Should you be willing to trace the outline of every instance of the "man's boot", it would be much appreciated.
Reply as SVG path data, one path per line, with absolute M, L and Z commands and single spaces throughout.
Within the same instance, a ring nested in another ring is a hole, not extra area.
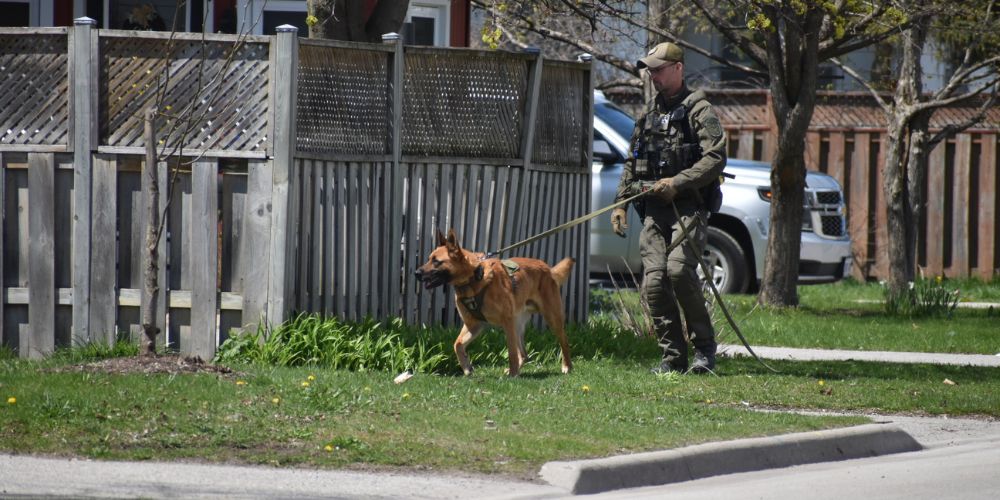
M 691 372 L 698 374 L 703 374 L 713 372 L 715 368 L 715 354 L 713 353 L 706 354 L 701 351 L 696 349 L 693 362 L 691 366 Z

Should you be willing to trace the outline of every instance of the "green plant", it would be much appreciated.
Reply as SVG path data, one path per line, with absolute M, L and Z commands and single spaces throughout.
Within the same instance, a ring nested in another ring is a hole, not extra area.
M 950 319 L 959 301 L 960 292 L 959 288 L 951 289 L 944 286 L 940 276 L 933 279 L 919 278 L 899 293 L 885 286 L 885 309 L 887 313 L 896 316 L 915 317 L 944 316 Z

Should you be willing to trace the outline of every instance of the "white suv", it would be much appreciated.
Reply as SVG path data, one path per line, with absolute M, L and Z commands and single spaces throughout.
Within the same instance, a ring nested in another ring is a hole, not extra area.
M 770 211 L 770 164 L 729 158 L 724 172 L 733 175 L 722 184 L 723 200 L 721 210 L 710 217 L 705 257 L 712 269 L 714 282 L 722 293 L 744 293 L 754 290 L 763 274 Z M 799 275 L 799 283 L 822 283 L 841 280 L 851 268 L 851 244 L 844 217 L 844 199 L 840 185 L 833 177 L 817 172 L 807 172 L 806 203 L 802 233 Z M 596 210 L 613 203 L 634 123 L 630 116 L 595 91 L 594 154 L 592 193 L 592 209 Z M 640 273 L 642 265 L 638 247 L 639 233 L 642 226 L 634 209 L 629 209 L 628 238 L 621 238 L 613 233 L 609 217 L 600 217 L 591 221 L 589 273 L 594 280 L 606 279 L 609 272 L 615 275 L 628 272 Z

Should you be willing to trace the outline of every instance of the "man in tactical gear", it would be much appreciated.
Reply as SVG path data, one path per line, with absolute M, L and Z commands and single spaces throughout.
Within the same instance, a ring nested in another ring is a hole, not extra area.
M 642 293 L 649 306 L 664 355 L 661 364 L 653 369 L 654 373 L 688 372 L 688 349 L 680 320 L 680 305 L 696 352 L 690 370 L 695 373 L 706 373 L 714 370 L 716 347 L 715 334 L 696 271 L 707 237 L 706 223 L 709 215 L 719 209 L 721 202 L 719 180 L 726 162 L 726 142 L 721 124 L 703 91 L 690 92 L 683 79 L 683 49 L 674 43 L 667 42 L 656 45 L 636 66 L 646 70 L 657 94 L 637 121 L 630 141 L 630 154 L 622 173 L 616 196 L 617 202 L 647 189 L 653 192 L 632 203 L 643 222 L 639 245 L 644 269 Z M 611 218 L 614 232 L 623 238 L 627 229 L 626 206 L 613 210 Z M 689 241 L 676 247 L 667 255 L 666 250 L 672 241 L 683 234 L 677 214 L 688 229 Z

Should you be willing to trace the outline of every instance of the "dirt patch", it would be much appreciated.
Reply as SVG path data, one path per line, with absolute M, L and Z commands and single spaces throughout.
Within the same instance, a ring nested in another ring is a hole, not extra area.
M 212 373 L 222 375 L 234 375 L 233 371 L 227 367 L 206 363 L 198 357 L 186 357 L 178 355 L 161 355 L 157 356 L 132 356 L 106 359 L 89 363 L 67 366 L 56 370 L 64 372 L 82 372 L 120 374 L 172 374 L 195 373 Z

